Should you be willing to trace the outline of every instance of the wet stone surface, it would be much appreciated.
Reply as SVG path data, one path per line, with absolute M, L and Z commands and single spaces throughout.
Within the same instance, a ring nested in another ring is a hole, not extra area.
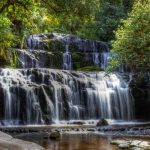
M 128 139 L 123 140 L 121 139 L 116 139 L 118 140 L 113 140 L 112 139 L 111 144 L 116 145 L 121 149 L 138 150 L 150 150 L 150 142 L 142 140 L 138 140 Z

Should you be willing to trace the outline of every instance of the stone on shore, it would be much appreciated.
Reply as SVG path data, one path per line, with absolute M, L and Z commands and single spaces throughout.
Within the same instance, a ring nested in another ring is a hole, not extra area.
M 61 136 L 59 131 L 55 131 L 50 133 L 50 137 L 51 139 L 55 139 L 55 140 L 60 138 L 60 136 Z
M 119 145 L 117 146 L 121 149 L 138 150 L 150 150 L 150 142 L 141 140 L 129 140 L 131 139 L 125 140 L 120 140 L 116 139 L 118 140 L 113 140 L 112 139 L 111 144 Z
M 122 143 L 124 144 L 120 144 L 117 146 L 121 149 L 129 149 L 130 147 L 131 146 L 127 143 Z
M 2 132 L 0 132 L 0 150 L 43 150 L 45 149 L 37 144 L 31 142 L 23 141 L 25 140 L 16 139 L 9 135 Z

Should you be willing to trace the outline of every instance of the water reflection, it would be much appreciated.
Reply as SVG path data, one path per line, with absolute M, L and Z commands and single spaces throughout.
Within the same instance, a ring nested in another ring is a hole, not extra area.
M 45 150 L 119 150 L 116 146 L 110 145 L 110 143 L 109 139 L 103 138 L 95 135 L 91 135 L 91 134 L 89 135 L 63 135 L 59 140 L 41 139 L 38 138 L 34 139 L 35 138 L 30 139 L 28 138 L 27 140 L 27 135 L 25 140 L 32 141 L 37 143 L 41 145 L 47 149 Z

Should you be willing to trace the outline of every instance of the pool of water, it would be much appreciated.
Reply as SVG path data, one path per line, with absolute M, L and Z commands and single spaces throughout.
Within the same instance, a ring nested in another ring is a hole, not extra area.
M 97 135 L 92 134 L 84 135 L 76 135 L 69 134 L 65 135 L 62 135 L 60 139 L 59 140 L 55 140 L 40 138 L 40 136 L 34 138 L 33 136 L 29 136 L 25 135 L 26 136 L 20 136 L 21 139 L 29 141 L 34 142 L 42 146 L 47 150 L 120 150 L 115 146 L 110 144 L 110 139 L 108 138 L 103 138 Z

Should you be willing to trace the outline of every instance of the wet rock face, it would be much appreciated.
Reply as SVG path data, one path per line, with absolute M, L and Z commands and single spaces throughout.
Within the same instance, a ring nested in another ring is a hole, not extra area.
M 59 53 L 54 52 L 50 52 L 43 50 L 33 50 L 31 51 L 23 49 L 22 50 L 18 49 L 16 49 L 17 57 L 18 55 L 19 59 L 17 63 L 18 68 L 53 68 L 58 69 L 62 68 L 62 52 L 57 52 Z
M 70 51 L 88 52 L 91 52 L 92 54 L 94 46 L 95 46 L 95 48 L 99 50 L 100 53 L 109 51 L 107 45 L 103 42 L 99 41 L 95 41 L 84 39 L 82 39 L 77 36 L 73 35 L 61 34 L 56 33 L 52 33 L 50 34 L 44 34 L 32 35 L 26 38 L 25 43 L 25 49 L 38 49 L 42 50 L 57 51 L 61 51 L 63 52 L 65 48 L 65 44 L 68 43 L 69 43 L 69 47 Z
M 104 69 L 106 67 L 107 63 L 107 59 L 109 55 L 108 52 L 108 46 L 104 43 L 100 41 L 95 41 L 84 39 L 82 39 L 78 37 L 73 35 L 69 35 L 52 33 L 53 34 L 48 34 L 30 35 L 30 36 L 26 38 L 24 46 L 25 50 L 17 50 L 17 55 L 19 56 L 18 67 L 21 68 L 37 68 L 35 67 L 44 68 L 50 68 L 63 69 L 70 70 L 72 69 L 77 70 L 85 66 L 98 66 Z M 70 65 L 69 69 L 67 69 L 63 66 L 69 65 L 67 63 L 71 64 Z
M 150 112 L 150 73 L 140 73 L 138 74 L 134 74 L 130 83 L 131 92 L 133 96 L 135 103 L 135 117 L 138 119 L 144 119 L 149 120 L 150 118 L 150 114 L 149 116 Z
M 2 125 L 6 125 L 10 124 L 14 125 L 25 124 L 49 124 L 63 120 L 83 120 L 105 118 L 120 119 L 124 119 L 128 120 L 132 119 L 132 103 L 130 95 L 128 88 L 123 80 L 120 80 L 118 76 L 114 74 L 110 75 L 109 77 L 105 77 L 104 72 L 95 72 L 90 73 L 80 72 L 49 69 L 35 69 L 0 69 L 0 107 L 3 109 L 0 109 L 0 122 Z

